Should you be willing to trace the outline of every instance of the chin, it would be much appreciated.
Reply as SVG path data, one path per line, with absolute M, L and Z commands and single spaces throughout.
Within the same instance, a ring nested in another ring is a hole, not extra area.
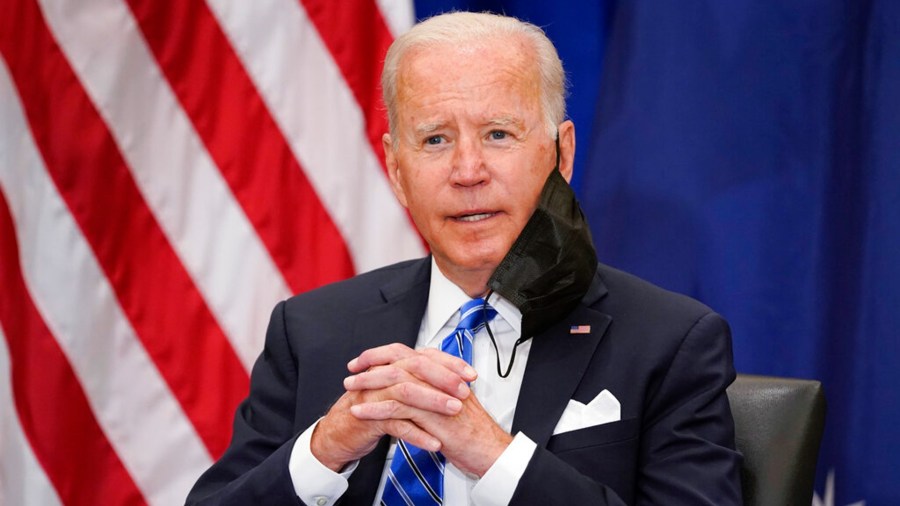
M 486 252 L 479 254 L 467 254 L 460 258 L 454 263 L 465 270 L 474 271 L 486 271 L 492 273 L 505 255 L 494 252 Z
M 443 260 L 448 266 L 458 270 L 472 272 L 485 271 L 489 274 L 493 272 L 508 252 L 512 243 L 508 241 L 502 241 L 493 236 L 494 240 L 466 241 L 457 242 L 453 248 L 444 251 Z

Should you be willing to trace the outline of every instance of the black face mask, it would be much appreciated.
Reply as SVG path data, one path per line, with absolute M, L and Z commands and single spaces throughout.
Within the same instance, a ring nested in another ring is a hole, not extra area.
M 556 142 L 557 157 L 556 165 L 548 177 L 541 192 L 536 209 L 507 254 L 488 280 L 489 291 L 499 293 L 522 312 L 522 331 L 514 346 L 505 373 L 501 369 L 499 351 L 489 323 L 486 328 L 496 354 L 498 375 L 506 379 L 512 369 L 518 345 L 548 328 L 574 309 L 589 289 L 597 268 L 597 258 L 588 224 L 572 189 L 558 169 L 560 160 L 559 138 Z
M 597 259 L 588 225 L 573 191 L 558 169 L 554 168 L 543 187 L 536 209 L 519 236 L 488 281 L 489 288 L 503 296 L 519 309 L 523 315 L 521 341 L 536 335 L 573 310 L 588 290 L 597 268 Z

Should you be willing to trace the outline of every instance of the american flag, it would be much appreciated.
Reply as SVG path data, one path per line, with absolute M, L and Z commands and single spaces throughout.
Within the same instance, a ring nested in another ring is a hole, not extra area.
M 234 408 L 247 392 L 250 368 L 260 351 L 270 310 L 279 299 L 395 261 L 424 255 L 425 247 L 391 192 L 384 172 L 381 136 L 387 127 L 378 84 L 382 56 L 395 36 L 413 24 L 409 0 L 3 0 L 0 17 L 0 505 L 181 504 L 193 482 L 227 447 Z

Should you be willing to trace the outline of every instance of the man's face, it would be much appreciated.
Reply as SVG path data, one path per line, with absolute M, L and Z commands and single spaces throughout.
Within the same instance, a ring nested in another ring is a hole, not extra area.
M 387 134 L 384 139 L 389 176 L 398 199 L 409 211 L 418 229 L 428 243 L 441 271 L 473 297 L 486 289 L 486 281 L 508 251 L 535 209 L 541 189 L 556 161 L 555 139 L 547 130 L 542 114 L 538 73 L 531 48 L 519 39 L 498 37 L 472 45 L 414 48 L 402 59 L 398 74 L 396 148 Z M 569 180 L 574 149 L 574 127 L 567 121 L 560 125 L 561 172 Z

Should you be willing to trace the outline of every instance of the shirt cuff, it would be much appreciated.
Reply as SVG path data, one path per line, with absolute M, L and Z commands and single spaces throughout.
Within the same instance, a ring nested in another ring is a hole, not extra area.
M 336 473 L 321 463 L 311 452 L 310 441 L 318 422 L 318 420 L 297 438 L 292 449 L 288 465 L 295 492 L 300 499 L 307 505 L 323 506 L 332 506 L 347 490 L 349 477 L 358 465 L 358 461 L 351 463 L 340 473 Z
M 536 448 L 536 444 L 523 433 L 519 432 L 507 448 L 472 489 L 471 496 L 473 504 L 480 506 L 503 506 L 508 505 L 519 483 Z

